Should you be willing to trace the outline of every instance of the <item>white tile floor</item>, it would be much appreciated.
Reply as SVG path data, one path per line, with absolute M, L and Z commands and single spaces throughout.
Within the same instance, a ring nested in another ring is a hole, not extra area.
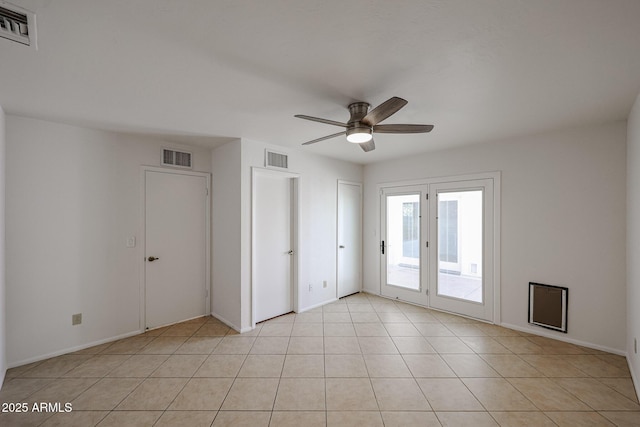
M 72 413 L 0 413 L 0 426 L 348 426 L 640 426 L 640 409 L 625 358 L 360 293 L 306 313 L 286 315 L 261 324 L 249 334 L 237 334 L 211 317 L 196 319 L 131 338 L 9 370 L 0 397 L 2 403 L 62 402 L 72 404 Z

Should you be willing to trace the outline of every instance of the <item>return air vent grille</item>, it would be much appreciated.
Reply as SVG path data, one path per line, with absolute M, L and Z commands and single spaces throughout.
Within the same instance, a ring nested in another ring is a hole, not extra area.
M 567 333 L 568 288 L 564 287 L 554 286 L 530 282 L 529 285 L 529 323 L 562 332 Z
M 268 150 L 265 150 L 265 166 L 267 167 L 284 169 L 288 169 L 288 156 L 285 154 L 272 151 Z
M 162 149 L 162 165 L 178 167 L 192 169 L 192 153 L 188 152 L 177 151 L 168 149 Z
M 0 37 L 7 39 L 29 46 L 35 43 L 35 18 L 34 14 L 17 7 L 4 2 L 0 2 Z

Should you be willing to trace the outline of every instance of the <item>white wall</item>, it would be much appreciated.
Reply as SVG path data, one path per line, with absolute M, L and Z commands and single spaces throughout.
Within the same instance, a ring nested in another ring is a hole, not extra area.
M 634 339 L 640 341 L 640 261 L 640 211 L 640 93 L 636 100 L 628 119 L 627 136 L 627 331 L 626 342 L 627 356 L 638 395 L 640 395 L 640 354 L 635 352 Z
M 140 331 L 139 274 L 142 256 L 139 241 L 136 248 L 126 248 L 126 237 L 139 236 L 140 218 L 140 165 L 160 166 L 160 149 L 164 146 L 181 147 L 160 140 L 88 129 L 27 118 L 7 115 L 6 124 L 7 157 L 6 206 L 6 247 L 7 353 L 9 366 L 14 366 Z M 195 171 L 211 172 L 211 151 L 192 148 Z M 70 326 L 73 313 L 83 313 L 83 325 Z
M 6 148 L 5 133 L 5 113 L 0 105 L 0 387 L 1 389 L 5 376 L 7 367 L 6 326 L 6 295 L 5 272 L 5 187 L 6 169 L 5 152 Z
M 212 182 L 212 305 L 212 314 L 237 330 L 241 330 L 241 298 L 240 293 L 241 271 L 241 184 L 240 180 L 241 162 L 241 144 L 239 140 L 222 145 L 212 150 L 212 165 L 213 171 Z
M 298 271 L 299 311 L 323 304 L 336 298 L 337 214 L 337 180 L 363 182 L 363 166 L 306 153 L 302 150 L 285 150 L 281 147 L 271 146 L 258 142 L 242 140 L 242 251 L 241 282 L 242 328 L 247 329 L 251 324 L 251 191 L 251 167 L 264 167 L 265 147 L 280 152 L 285 151 L 289 158 L 289 172 L 300 174 L 299 185 L 299 224 Z M 323 288 L 322 283 L 327 280 L 327 287 Z M 309 284 L 313 285 L 313 290 L 309 292 Z
M 502 323 L 524 330 L 579 342 L 624 354 L 626 350 L 625 253 L 625 155 L 626 125 L 619 123 L 545 134 L 501 142 L 484 144 L 447 151 L 429 153 L 395 161 L 365 166 L 364 280 L 367 291 L 379 293 L 380 284 L 378 223 L 379 197 L 376 193 L 376 185 L 387 182 L 495 171 L 502 171 L 502 202 L 501 313 Z M 528 325 L 527 320 L 528 285 L 530 281 L 569 287 L 568 335 Z

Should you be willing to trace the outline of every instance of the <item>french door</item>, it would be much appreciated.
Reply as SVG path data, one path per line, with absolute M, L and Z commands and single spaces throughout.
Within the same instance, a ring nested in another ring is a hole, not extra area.
M 429 279 L 429 303 L 431 307 L 462 314 L 472 317 L 489 321 L 493 321 L 493 294 L 494 290 L 493 263 L 494 234 L 493 229 L 493 180 L 485 179 L 456 182 L 438 183 L 430 185 L 431 198 L 430 203 L 431 215 L 429 219 L 432 230 L 432 250 L 429 255 L 429 264 L 433 266 Z
M 381 190 L 381 293 L 385 296 L 489 321 L 494 321 L 494 250 L 495 246 L 494 219 L 494 178 L 488 178 L 428 183 L 417 185 L 386 187 Z

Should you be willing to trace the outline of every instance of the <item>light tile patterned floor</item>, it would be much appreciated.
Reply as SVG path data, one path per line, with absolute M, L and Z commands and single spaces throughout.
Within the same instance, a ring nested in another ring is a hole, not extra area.
M 46 426 L 360 426 L 640 426 L 640 409 L 625 358 L 360 293 L 306 313 L 285 315 L 261 324 L 252 332 L 239 335 L 211 317 L 200 318 L 108 344 L 9 370 L 0 401 L 8 403 L 62 402 L 72 404 L 72 413 L 0 413 L 1 426 L 39 425 Z

